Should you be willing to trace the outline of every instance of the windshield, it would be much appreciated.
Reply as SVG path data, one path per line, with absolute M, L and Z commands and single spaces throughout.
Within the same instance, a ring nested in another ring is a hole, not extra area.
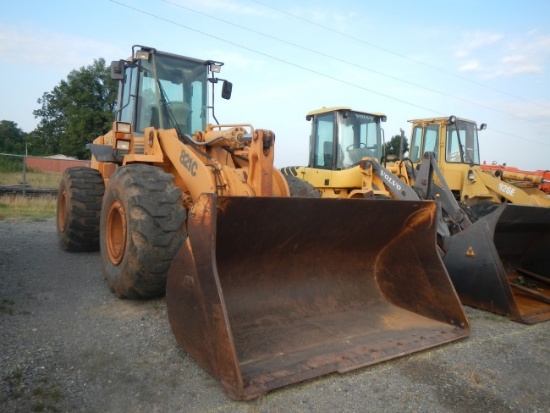
M 350 111 L 336 111 L 317 115 L 315 118 L 313 144 L 313 167 L 317 168 L 337 170 L 347 169 L 358 165 L 363 157 L 374 157 L 381 159 L 381 139 L 380 116 Z M 337 134 L 335 139 L 335 130 Z
M 158 52 L 151 54 L 148 60 L 140 60 L 138 66 L 128 67 L 124 83 L 122 95 L 129 104 L 122 109 L 119 120 L 132 123 L 134 132 L 143 133 L 146 128 L 150 126 L 164 129 L 177 128 L 181 133 L 190 134 L 197 130 L 205 130 L 207 119 L 206 113 L 207 105 L 207 69 L 204 62 L 183 57 Z
M 480 164 L 479 147 L 478 142 L 477 127 L 475 123 L 459 120 L 457 122 L 447 127 L 447 136 L 446 161 L 452 163 Z
M 425 152 L 433 152 L 436 160 L 438 159 L 439 139 L 439 124 L 429 124 L 424 127 L 421 125 L 414 126 L 412 135 L 410 153 L 409 159 L 415 163 L 420 162 Z
M 344 112 L 340 114 L 343 116 L 342 120 L 339 124 L 339 128 L 340 146 L 343 152 L 343 169 L 347 169 L 358 165 L 363 157 L 373 157 L 380 159 L 381 155 L 380 151 L 381 143 L 380 117 L 368 114 L 355 112 Z

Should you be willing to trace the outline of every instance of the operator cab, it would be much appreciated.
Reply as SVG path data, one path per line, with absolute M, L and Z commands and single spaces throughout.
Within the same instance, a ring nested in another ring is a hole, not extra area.
M 447 118 L 440 118 L 417 120 L 410 121 L 414 126 L 411 141 L 410 158 L 413 163 L 417 163 L 421 161 L 423 154 L 427 152 L 433 152 L 439 162 L 440 152 L 444 150 L 445 162 L 458 164 L 479 165 L 480 161 L 478 134 L 478 128 L 474 121 L 458 118 L 454 115 Z M 486 124 L 481 124 L 479 130 L 485 130 Z
M 371 157 L 380 160 L 382 156 L 382 135 L 381 122 L 386 121 L 386 116 L 382 114 L 369 113 L 356 111 L 346 107 L 338 107 L 334 108 L 325 108 L 310 112 L 306 116 L 306 120 L 312 120 L 312 133 L 310 139 L 310 154 L 309 167 L 313 168 L 333 170 L 343 170 L 357 166 L 363 157 Z
M 153 126 L 158 129 L 177 129 L 180 135 L 192 135 L 195 130 L 205 130 L 208 119 L 207 109 L 211 108 L 214 119 L 213 94 L 210 106 L 207 98 L 208 83 L 217 83 L 218 79 L 213 74 L 219 72 L 223 62 L 205 61 L 158 51 L 156 49 L 142 46 L 133 46 L 131 59 L 112 62 L 111 69 L 112 78 L 120 81 L 118 102 L 122 102 L 115 115 L 116 121 L 130 123 L 135 135 L 143 135 L 145 128 Z M 222 97 L 229 99 L 231 91 L 231 83 L 224 80 Z

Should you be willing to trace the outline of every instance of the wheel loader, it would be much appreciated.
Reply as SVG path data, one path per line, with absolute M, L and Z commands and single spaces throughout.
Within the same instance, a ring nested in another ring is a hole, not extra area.
M 91 168 L 67 169 L 61 182 L 58 199 L 57 230 L 60 246 L 69 251 L 100 250 L 104 276 L 116 296 L 140 299 L 166 294 L 168 319 L 177 343 L 221 383 L 231 399 L 252 399 L 280 387 L 334 372 L 341 373 L 460 339 L 469 335 L 469 324 L 437 250 L 435 226 L 436 202 L 415 200 L 385 205 L 367 200 L 320 199 L 303 181 L 282 175 L 273 165 L 275 134 L 247 123 L 219 124 L 214 114 L 215 85 L 222 83 L 222 98 L 230 98 L 232 83 L 216 77 L 224 63 L 175 55 L 142 46 L 133 46 L 131 58 L 111 63 L 111 75 L 120 82 L 115 119 L 112 129 L 88 145 L 92 155 Z M 216 123 L 207 122 L 210 114 Z
M 466 206 L 472 221 L 481 220 L 472 228 L 449 239 L 449 250 L 444 259 L 458 293 L 464 303 L 501 314 L 508 314 L 515 320 L 531 323 L 550 319 L 550 211 L 550 197 L 543 191 L 542 186 L 521 185 L 526 179 L 508 171 L 496 171 L 485 168 L 480 163 L 478 131 L 486 129 L 485 123 L 478 128 L 476 122 L 454 116 L 411 120 L 412 128 L 409 159 L 415 166 L 414 170 L 420 168 L 423 162 L 428 161 L 439 170 L 434 180 L 452 192 L 454 198 Z M 498 254 L 500 260 L 486 262 L 482 265 L 474 265 L 474 260 L 461 260 L 462 256 L 470 257 L 482 250 L 485 256 Z M 482 241 L 484 233 L 493 239 L 493 243 Z M 471 245 L 482 242 L 477 251 Z M 421 154 L 433 153 L 431 158 Z M 536 183 L 544 184 L 543 178 Z
M 333 107 L 308 112 L 306 119 L 312 121 L 309 165 L 305 167 L 282 167 L 283 174 L 303 179 L 321 192 L 323 197 L 364 198 L 379 200 L 383 205 L 388 205 L 388 200 L 436 200 L 438 209 L 436 227 L 439 250 L 456 289 L 463 303 L 502 315 L 506 315 L 519 322 L 532 323 L 550 320 L 550 210 L 537 206 L 517 206 L 509 203 L 489 204 L 491 208 L 481 208 L 484 197 L 460 197 L 461 191 L 456 182 L 455 175 L 450 174 L 453 184 L 448 183 L 447 176 L 452 168 L 442 169 L 437 160 L 441 158 L 453 159 L 453 168 L 459 163 L 457 156 L 470 156 L 475 160 L 479 153 L 477 146 L 477 126 L 455 117 L 447 118 L 447 124 L 458 128 L 458 132 L 440 133 L 451 139 L 468 138 L 469 150 L 460 151 L 457 143 L 441 143 L 443 139 L 438 139 L 440 124 L 424 123 L 425 130 L 421 134 L 415 123 L 411 143 L 412 157 L 387 164 L 380 125 L 386 115 L 352 110 L 348 107 Z M 469 171 L 476 171 L 485 182 L 494 179 L 479 170 L 475 163 L 467 163 L 466 180 Z M 543 198 L 526 194 L 525 199 L 542 204 Z M 502 200 L 497 194 L 499 184 L 492 184 L 496 188 L 491 199 Z M 449 152 L 444 156 L 446 148 L 453 151 L 453 157 Z M 425 150 L 422 160 L 416 155 Z M 475 202 L 471 208 L 466 201 Z
M 543 191 L 536 187 L 520 186 L 511 182 L 507 173 L 492 173 L 481 165 L 480 158 L 477 123 L 473 121 L 455 116 L 443 117 L 410 120 L 412 128 L 409 159 L 415 165 L 422 162 L 423 154 L 427 152 L 433 152 L 438 165 L 450 189 L 456 198 L 476 211 L 483 211 L 490 210 L 500 203 L 507 203 L 519 205 L 550 207 L 550 197 Z M 484 130 L 487 124 L 481 124 L 478 130 Z
M 382 113 L 372 113 L 352 110 L 348 107 L 330 107 L 312 111 L 306 114 L 306 120 L 312 121 L 312 129 L 310 139 L 310 150 L 308 167 L 287 167 L 280 169 L 285 176 L 295 176 L 307 182 L 320 192 L 322 198 L 392 198 L 391 190 L 399 189 L 396 181 L 392 182 L 389 172 L 408 183 L 407 163 L 395 162 L 387 170 L 384 166 L 373 172 L 371 159 L 383 159 L 383 131 L 381 124 L 386 121 L 386 115 Z

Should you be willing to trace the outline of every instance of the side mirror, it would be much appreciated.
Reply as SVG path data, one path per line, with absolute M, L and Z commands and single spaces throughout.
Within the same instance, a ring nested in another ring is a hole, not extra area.
M 124 60 L 120 60 L 118 61 L 112 61 L 111 66 L 111 78 L 114 80 L 123 80 L 125 76 L 124 70 L 125 66 L 125 64 Z
M 232 83 L 228 81 L 224 80 L 223 82 L 222 89 L 222 98 L 227 99 L 227 100 L 231 98 L 232 88 Z

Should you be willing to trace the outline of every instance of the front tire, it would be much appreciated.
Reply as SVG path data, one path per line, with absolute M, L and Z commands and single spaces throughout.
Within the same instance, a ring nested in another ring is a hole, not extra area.
M 172 260 L 183 241 L 185 234 L 183 227 L 186 215 L 181 200 L 181 190 L 173 184 L 173 176 L 156 167 L 140 164 L 120 167 L 110 178 L 105 192 L 101 216 L 100 234 L 101 256 L 105 278 L 113 292 L 119 297 L 132 298 L 149 298 L 159 296 L 165 293 L 167 272 Z
M 97 251 L 99 247 L 99 233 L 101 208 L 104 191 L 104 182 L 102 176 L 97 170 L 86 167 L 73 167 L 65 170 L 59 188 L 57 199 L 57 207 L 56 222 L 58 241 L 61 248 L 66 251 L 79 252 Z

